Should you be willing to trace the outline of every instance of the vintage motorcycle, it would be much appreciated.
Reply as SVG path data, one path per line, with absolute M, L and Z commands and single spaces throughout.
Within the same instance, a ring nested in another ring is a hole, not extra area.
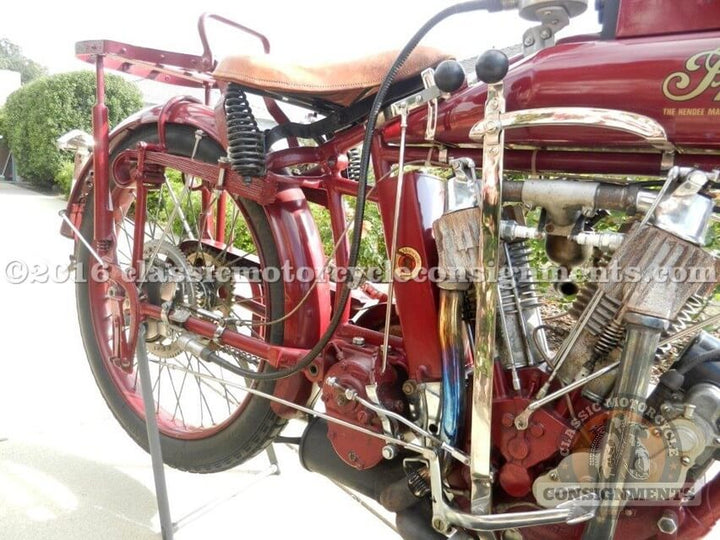
M 290 418 L 308 421 L 298 449 L 303 466 L 376 499 L 395 514 L 403 538 L 652 538 L 701 538 L 716 522 L 719 485 L 711 469 L 720 447 L 720 340 L 703 330 L 719 320 L 708 308 L 717 287 L 718 258 L 705 245 L 714 218 L 720 158 L 720 4 L 705 0 L 654 0 L 599 0 L 602 34 L 555 41 L 556 33 L 587 8 L 587 0 L 478 0 L 445 9 L 423 26 L 402 51 L 341 64 L 312 67 L 282 64 L 269 55 L 239 55 L 215 62 L 206 35 L 207 20 L 219 21 L 258 38 L 267 54 L 269 41 L 255 31 L 213 14 L 200 17 L 199 30 L 204 52 L 197 56 L 103 41 L 79 42 L 77 56 L 97 66 L 92 159 L 80 170 L 65 213 L 62 234 L 76 240 L 75 263 L 87 276 L 76 285 L 79 321 L 89 362 L 101 392 L 122 427 L 145 449 L 148 444 L 135 352 L 149 357 L 164 462 L 175 468 L 202 473 L 226 470 L 258 454 L 281 435 Z M 415 46 L 440 19 L 474 10 L 496 11 L 512 8 L 536 24 L 522 35 L 523 53 L 510 59 L 495 49 L 479 56 L 472 74 L 442 52 Z M 134 115 L 109 133 L 103 74 L 107 68 L 175 85 L 205 89 L 205 102 L 182 96 Z M 386 288 L 357 269 L 367 201 L 379 207 L 391 264 Z M 545 283 L 534 245 L 555 265 L 551 281 L 570 306 L 567 314 L 550 313 L 537 289 Z M 261 131 L 246 94 L 261 95 L 276 125 Z M 333 236 L 331 253 L 325 253 L 315 220 L 319 208 L 328 211 Z M 315 112 L 312 122 L 290 122 L 280 104 L 293 103 Z M 215 88 L 223 97 L 213 109 L 208 103 Z

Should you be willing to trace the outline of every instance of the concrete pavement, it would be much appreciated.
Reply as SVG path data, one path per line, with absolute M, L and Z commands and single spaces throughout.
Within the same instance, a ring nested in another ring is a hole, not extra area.
M 0 539 L 157 539 L 160 535 L 149 456 L 137 447 L 115 421 L 98 392 L 87 365 L 77 325 L 73 284 L 52 278 L 46 283 L 9 284 L 5 271 L 13 261 L 22 261 L 43 280 L 41 269 L 67 265 L 72 243 L 58 234 L 60 223 L 57 213 L 65 205 L 59 197 L 37 193 L 0 180 L 0 367 Z M 301 469 L 294 451 L 281 445 L 277 449 L 282 474 L 258 480 L 254 472 L 266 470 L 268 463 L 264 455 L 237 469 L 214 475 L 194 475 L 166 469 L 173 519 L 184 524 L 176 534 L 177 539 L 293 538 L 297 537 L 389 540 L 398 538 L 391 529 L 326 479 Z

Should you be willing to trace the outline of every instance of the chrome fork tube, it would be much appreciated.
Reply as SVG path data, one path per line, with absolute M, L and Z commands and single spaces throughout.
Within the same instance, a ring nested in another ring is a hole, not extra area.
M 668 321 L 659 318 L 632 312 L 627 312 L 624 318 L 626 325 L 626 337 L 620 362 L 620 369 L 613 394 L 614 405 L 607 423 L 605 443 L 601 451 L 599 473 L 600 493 L 607 489 L 609 493 L 617 494 L 621 492 L 629 476 L 629 472 L 635 468 L 635 454 L 638 440 L 643 428 L 641 421 L 643 407 L 650 380 L 651 370 L 662 332 L 667 328 Z M 590 540 L 614 537 L 619 513 L 622 509 L 621 501 L 611 498 L 601 500 L 596 516 L 587 526 L 583 536 L 583 540 Z M 630 405 L 620 407 L 625 400 Z
M 477 301 L 471 420 L 470 474 L 471 478 L 471 510 L 473 514 L 491 512 L 492 473 L 491 468 L 491 427 L 493 376 L 496 329 L 496 310 L 499 298 L 496 281 L 499 258 L 499 237 L 502 203 L 503 146 L 504 138 L 500 116 L 506 110 L 502 83 L 488 84 L 487 100 L 485 106 L 485 119 L 487 130 L 483 138 L 483 156 L 482 181 L 479 185 L 477 194 L 480 211 L 480 232 L 478 245 L 479 253 L 476 267 L 481 272 L 475 284 Z
M 451 446 L 456 446 L 461 430 L 466 408 L 466 391 L 464 383 L 464 376 L 466 361 L 472 358 L 467 326 L 462 319 L 462 308 L 464 291 L 440 289 L 439 323 L 439 337 L 442 354 L 442 403 L 441 426 L 441 440 Z

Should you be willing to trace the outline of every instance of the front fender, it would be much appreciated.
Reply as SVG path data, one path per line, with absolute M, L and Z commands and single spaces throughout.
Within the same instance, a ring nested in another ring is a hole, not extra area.
M 282 277 L 285 281 L 285 314 L 294 313 L 285 320 L 284 345 L 297 348 L 311 348 L 329 323 L 331 306 L 329 284 L 321 280 L 313 289 L 311 281 L 304 280 L 299 269 L 311 269 L 316 277 L 324 264 L 324 255 L 321 239 L 304 194 L 300 188 L 287 188 L 279 191 L 275 202 L 264 207 L 277 248 L 282 267 Z M 138 128 L 149 125 L 170 124 L 186 125 L 202 131 L 224 148 L 213 109 L 193 101 L 171 101 L 166 104 L 142 110 L 126 119 L 110 133 L 110 153 Z M 92 160 L 88 160 L 82 169 L 68 200 L 67 215 L 79 230 L 84 207 L 92 181 Z M 274 395 L 303 405 L 308 400 L 312 386 L 309 380 L 300 374 L 277 381 Z M 286 417 L 293 417 L 296 410 L 273 403 L 273 408 L 277 414 Z M 75 239 L 72 230 L 64 221 L 60 233 L 67 237 Z
M 320 235 L 302 189 L 295 187 L 289 187 L 278 191 L 276 201 L 264 207 L 276 244 L 281 265 L 285 288 L 285 314 L 294 313 L 285 320 L 284 343 L 295 348 L 312 348 L 329 324 L 331 313 L 330 285 L 320 273 L 325 263 L 324 253 Z M 312 385 L 302 372 L 277 381 L 274 394 L 297 403 L 307 403 L 310 396 Z M 271 406 L 277 415 L 287 418 L 297 417 L 298 410 L 273 402 Z M 313 289 L 314 278 L 319 279 Z
M 222 139 L 217 126 L 214 110 L 209 107 L 188 99 L 184 100 L 171 100 L 166 104 L 154 106 L 144 109 L 130 116 L 112 130 L 110 134 L 110 153 L 128 136 L 139 127 L 149 125 L 158 125 L 162 116 L 165 124 L 176 124 L 190 126 L 203 131 L 206 135 L 220 143 Z M 66 210 L 68 216 L 74 225 L 79 228 L 86 195 L 89 189 L 93 160 L 89 159 L 82 168 L 75 184 L 70 194 Z M 75 235 L 67 223 L 63 222 L 60 232 L 63 236 L 74 239 Z

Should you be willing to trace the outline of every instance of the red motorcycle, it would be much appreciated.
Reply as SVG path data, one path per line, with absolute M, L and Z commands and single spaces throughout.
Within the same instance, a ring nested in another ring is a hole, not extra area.
M 76 240 L 75 262 L 86 278 L 76 284 L 79 321 L 89 362 L 100 390 L 120 424 L 140 446 L 149 446 L 135 352 L 149 357 L 163 457 L 169 466 L 200 473 L 221 471 L 249 460 L 279 437 L 290 418 L 308 421 L 298 449 L 304 466 L 378 500 L 396 516 L 403 538 L 612 538 L 698 538 L 716 522 L 719 483 L 710 472 L 720 447 L 720 340 L 702 329 L 718 322 L 711 309 L 720 263 L 706 245 L 713 220 L 720 158 L 720 3 L 708 0 L 598 0 L 602 34 L 555 41 L 555 34 L 587 7 L 587 0 L 478 0 L 445 9 L 423 26 L 401 51 L 348 63 L 313 67 L 283 64 L 268 56 L 239 55 L 215 62 L 206 37 L 206 21 L 212 18 L 258 38 L 267 54 L 271 48 L 264 35 L 216 15 L 203 15 L 198 26 L 204 54 L 196 56 L 107 41 L 79 42 L 76 54 L 98 68 L 92 159 L 79 173 L 67 207 L 62 233 Z M 523 34 L 523 53 L 511 59 L 495 49 L 479 56 L 472 74 L 442 52 L 416 46 L 431 27 L 452 14 L 517 8 L 521 17 L 538 23 Z M 109 133 L 103 71 L 108 68 L 166 83 L 205 90 L 205 102 L 182 96 L 134 115 Z M 386 287 L 357 266 L 367 203 L 379 205 L 390 264 Z M 551 312 L 538 291 L 549 279 L 570 307 L 567 313 Z M 246 95 L 260 95 L 277 125 L 261 131 Z M 326 254 L 315 219 L 319 208 L 328 210 L 333 245 Z M 290 122 L 281 103 L 297 104 L 316 113 L 311 123 Z M 214 88 L 223 95 L 214 109 L 208 105 Z

